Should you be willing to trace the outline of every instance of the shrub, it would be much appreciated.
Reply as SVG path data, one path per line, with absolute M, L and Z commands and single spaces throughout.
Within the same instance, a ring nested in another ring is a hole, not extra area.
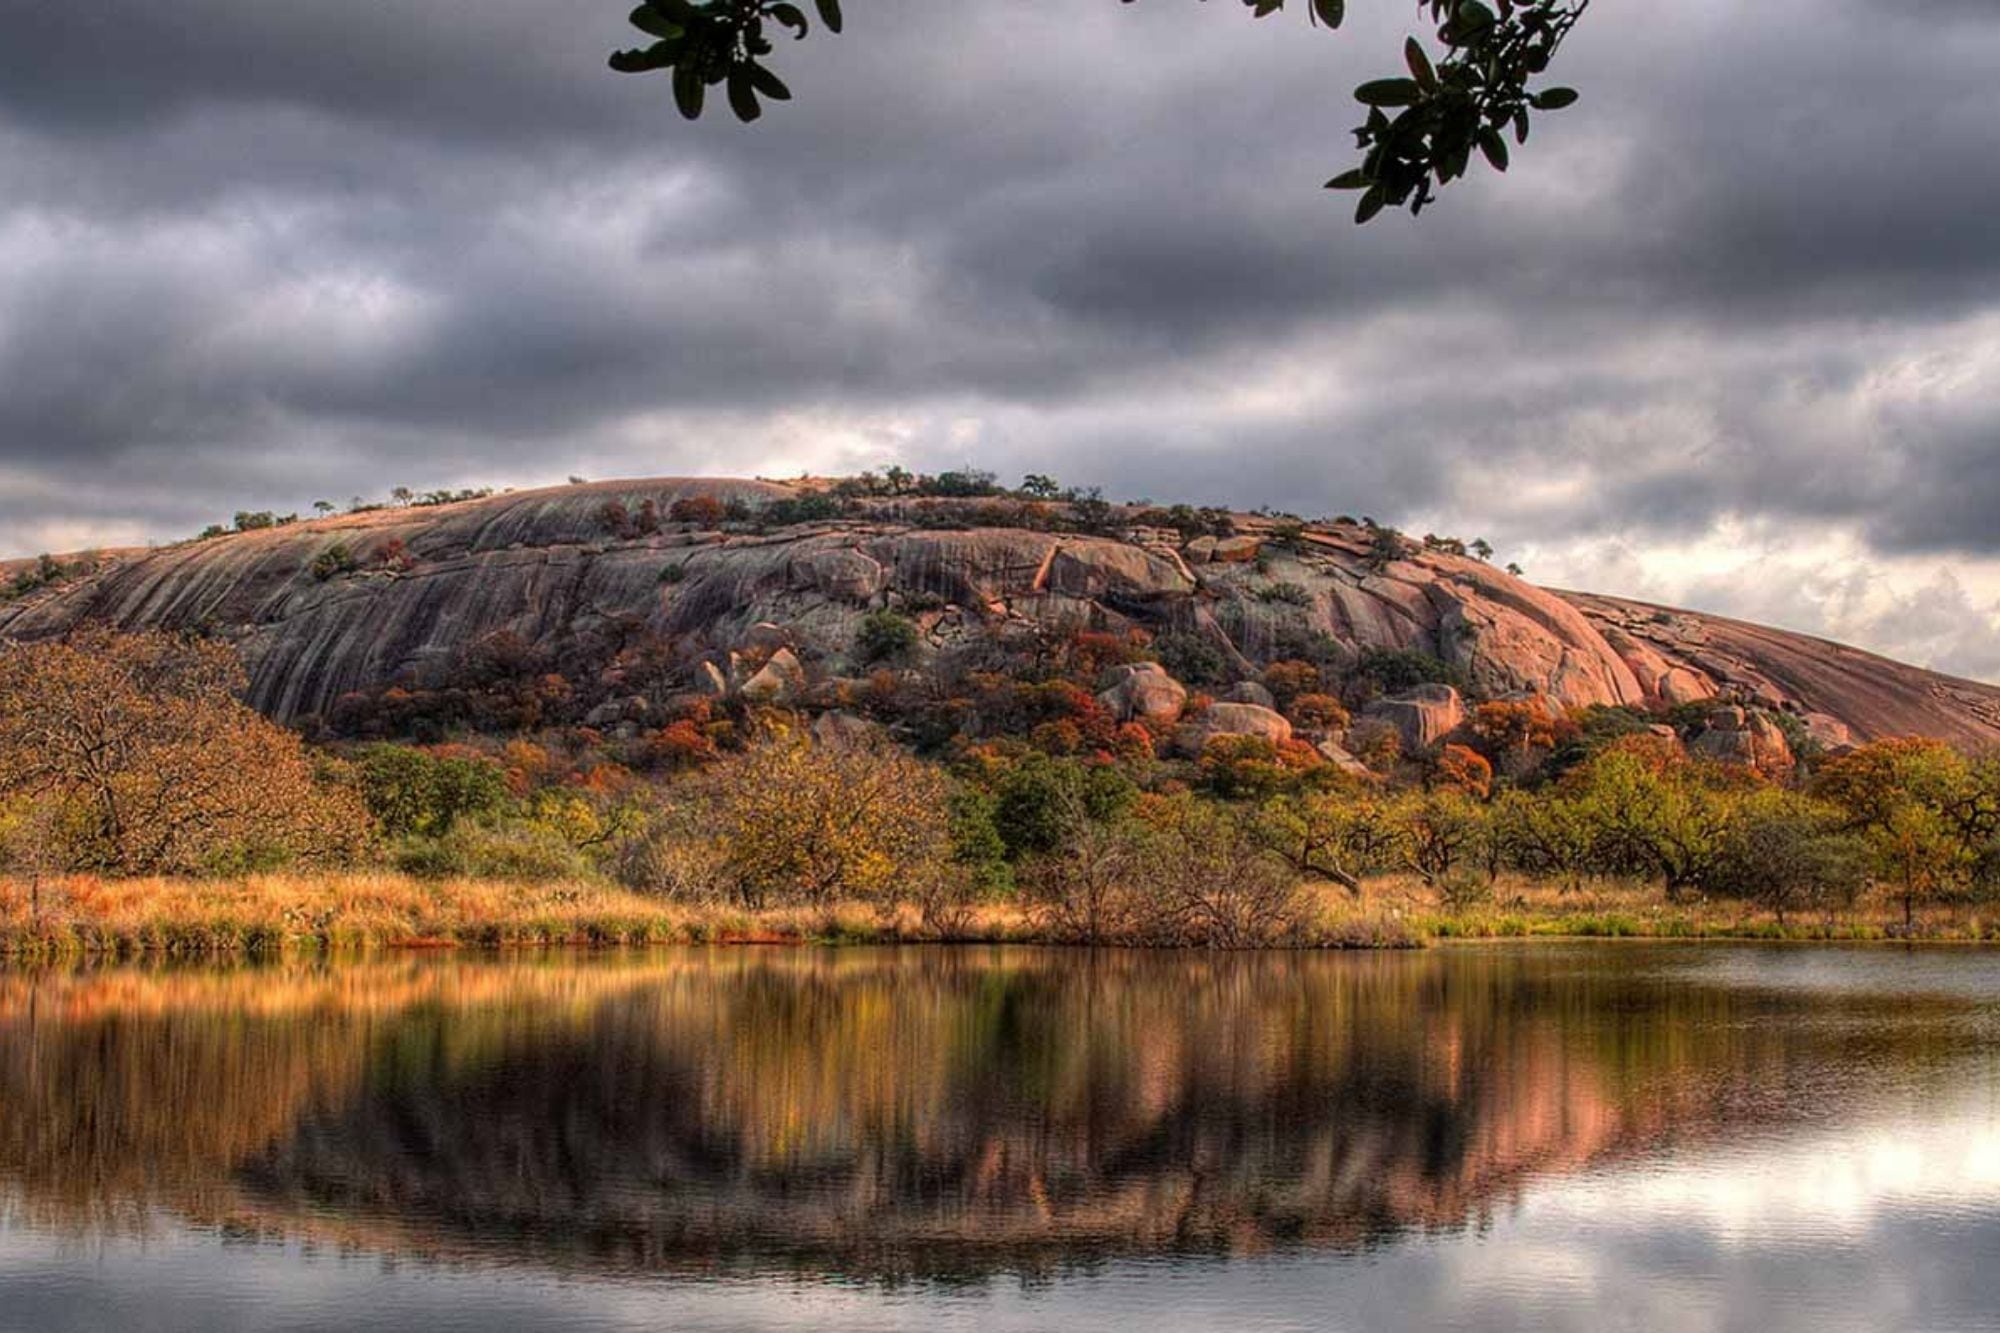
M 1435 780 L 1439 786 L 1462 792 L 1477 799 L 1484 799 L 1491 791 L 1493 776 L 1492 766 L 1484 757 L 1468 747 L 1455 744 L 1448 744 L 1443 747 L 1435 766 Z
M 1348 711 L 1335 696 L 1319 693 L 1307 693 L 1295 696 L 1287 710 L 1287 715 L 1294 724 L 1306 730 L 1338 731 L 1347 727 L 1352 719 Z
M 1153 647 L 1155 657 L 1166 670 L 1177 679 L 1190 686 L 1225 684 L 1229 677 L 1227 660 L 1219 647 L 1204 636 L 1180 631 L 1172 631 L 1156 637 Z
M 1415 649 L 1368 648 L 1360 654 L 1351 673 L 1353 679 L 1371 684 L 1382 693 L 1391 695 L 1405 692 L 1425 684 L 1445 684 L 1463 690 L 1466 682 L 1462 672 L 1434 655 Z
M 1839 813 L 1784 792 L 1770 791 L 1747 803 L 1726 833 L 1711 884 L 1716 890 L 1770 907 L 1781 926 L 1790 911 L 1826 910 L 1851 904 L 1868 879 L 1869 847 L 1861 836 L 1841 831 Z
M 706 529 L 718 528 L 725 520 L 726 513 L 724 503 L 711 495 L 697 495 L 679 498 L 672 502 L 668 510 L 668 519 L 676 523 L 687 524 Z
M 1281 710 L 1288 709 L 1298 696 L 1319 691 L 1324 683 L 1320 667 L 1311 661 L 1292 659 L 1272 661 L 1262 673 L 1262 682 L 1270 692 Z
M 350 547 L 345 542 L 336 542 L 315 556 L 309 567 L 309 572 L 315 581 L 325 582 L 337 576 L 353 572 L 359 568 L 359 561 Z
M 843 503 L 839 498 L 814 489 L 805 489 L 795 496 L 769 502 L 757 516 L 758 524 L 763 527 L 776 528 L 830 520 L 840 517 L 844 511 Z
M 1251 823 L 1241 811 L 1182 795 L 1171 798 L 1149 797 L 1139 809 L 1145 837 L 1142 867 L 1157 909 L 1151 932 L 1172 942 L 1223 948 L 1257 947 L 1272 944 L 1299 928 L 1298 876 L 1256 839 Z
M 1381 571 L 1394 562 L 1408 559 L 1417 553 L 1417 546 L 1395 528 L 1380 526 L 1371 527 L 1369 550 L 1363 561 L 1372 570 Z
M 1279 581 L 1257 589 L 1255 594 L 1259 601 L 1303 607 L 1311 606 L 1314 600 L 1311 591 L 1297 582 Z
M 870 612 L 863 620 L 856 634 L 855 647 L 859 661 L 864 664 L 900 660 L 915 648 L 919 638 L 917 624 L 907 617 L 887 609 Z
M 440 838 L 410 837 L 396 847 L 393 859 L 397 868 L 409 874 L 431 878 L 465 877 L 538 884 L 558 883 L 595 878 L 595 871 L 583 853 L 554 830 L 517 822 L 493 826 L 461 822 Z
M 1001 494 L 1001 489 L 996 483 L 995 473 L 980 470 L 965 469 L 942 472 L 933 477 L 921 478 L 918 487 L 919 493 L 940 497 L 969 498 L 989 497 Z
M 1028 861 L 1021 873 L 1027 898 L 1040 928 L 1058 940 L 1094 945 L 1133 940 L 1145 918 L 1144 901 L 1136 886 L 1139 876 L 1137 849 L 1131 837 L 1103 825 L 1082 825 L 1058 845 Z
M 449 832 L 461 820 L 495 816 L 506 808 L 509 798 L 504 768 L 491 760 L 459 755 L 441 756 L 406 746 L 378 744 L 363 748 L 357 761 L 361 797 L 387 837 L 439 837 Z
M 1087 826 L 1115 821 L 1132 803 L 1138 793 L 1129 779 L 1115 769 L 1031 753 L 1003 773 L 995 785 L 994 823 L 1011 859 L 1053 851 Z

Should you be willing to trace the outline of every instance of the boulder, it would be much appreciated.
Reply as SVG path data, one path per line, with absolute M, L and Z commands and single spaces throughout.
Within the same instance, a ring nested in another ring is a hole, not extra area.
M 1820 712 L 1812 712 L 1804 715 L 1802 719 L 1809 737 L 1828 755 L 1847 753 L 1858 746 L 1852 731 L 1846 724 L 1831 715 Z
M 1690 703 L 1713 697 L 1714 691 L 1699 675 L 1686 667 L 1673 667 L 1660 676 L 1657 682 L 1655 692 L 1660 700 L 1669 705 Z
M 1325 740 L 1318 743 L 1315 749 L 1327 762 L 1345 774 L 1356 777 L 1372 777 L 1373 773 L 1365 764 L 1333 740 Z
M 1261 551 L 1262 539 L 1247 534 L 1231 537 L 1216 539 L 1209 558 L 1215 563 L 1249 563 L 1254 561 Z
M 1402 737 L 1406 752 L 1429 749 L 1465 723 L 1467 714 L 1461 698 L 1455 687 L 1439 684 L 1426 684 L 1400 695 L 1374 701 L 1364 708 L 1363 715 L 1394 725 Z
M 784 703 L 796 698 L 805 691 L 806 677 L 803 666 L 789 648 L 781 648 L 741 686 L 743 697 L 756 703 Z
M 1270 691 L 1260 683 L 1252 681 L 1242 681 L 1234 685 L 1224 697 L 1229 702 L 1252 704 L 1268 709 L 1275 709 L 1275 700 Z
M 1722 762 L 1744 765 L 1773 776 L 1789 771 L 1795 761 L 1784 732 L 1765 714 L 1734 706 L 1714 709 L 1707 718 L 1704 730 L 1693 739 L 1689 747 L 1694 753 Z
M 872 722 L 855 714 L 843 711 L 831 711 L 822 714 L 813 721 L 810 729 L 813 740 L 822 745 L 843 746 L 864 744 L 879 733 L 879 728 Z
M 791 637 L 788 631 L 768 620 L 754 623 L 745 633 L 742 646 L 753 652 L 773 653 L 778 650 L 791 647 Z
M 1222 702 L 1214 704 L 1175 731 L 1174 750 L 1186 756 L 1199 756 L 1209 741 L 1219 736 L 1260 736 L 1275 742 L 1289 741 L 1294 733 L 1291 725 L 1283 716 L 1268 708 L 1246 703 Z
M 1099 701 L 1121 721 L 1152 718 L 1171 719 L 1179 715 L 1187 699 L 1187 690 L 1158 663 L 1144 662 L 1109 668 L 1100 679 Z
M 729 682 L 722 670 L 713 661 L 702 661 L 695 669 L 693 675 L 693 685 L 696 692 L 707 697 L 722 697 L 728 693 Z

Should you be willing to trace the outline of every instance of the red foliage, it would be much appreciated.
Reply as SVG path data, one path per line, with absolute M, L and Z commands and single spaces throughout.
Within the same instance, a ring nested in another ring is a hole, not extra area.
M 671 522 L 693 525 L 704 528 L 714 528 L 720 526 L 724 519 L 726 511 L 722 502 L 710 495 L 697 495 L 677 499 L 669 506 L 668 515 Z
M 719 748 L 714 737 L 705 729 L 705 722 L 686 717 L 665 727 L 648 733 L 644 736 L 643 762 L 652 768 L 678 772 L 699 768 L 719 758 Z

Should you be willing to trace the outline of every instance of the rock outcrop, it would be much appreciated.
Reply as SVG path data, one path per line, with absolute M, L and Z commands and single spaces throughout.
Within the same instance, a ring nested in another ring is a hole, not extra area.
M 1433 684 L 1421 686 L 1411 691 L 1370 703 L 1364 710 L 1364 716 L 1379 719 L 1395 727 L 1401 736 L 1405 753 L 1427 750 L 1438 744 L 1464 724 L 1467 715 L 1459 692 L 1449 685 Z
M 1291 723 L 1274 710 L 1253 704 L 1221 702 L 1214 703 L 1176 730 L 1173 747 L 1179 752 L 1190 757 L 1198 756 L 1210 741 L 1218 737 L 1256 737 L 1276 742 L 1291 741 L 1293 732 Z
M 1795 758 L 1783 731 L 1765 714 L 1736 706 L 1716 708 L 1709 714 L 1702 731 L 1695 735 L 1690 744 L 1691 751 L 1716 760 L 1751 767 L 1771 776 L 1781 775 L 1793 767 Z
M 1413 649 L 1444 660 L 1483 698 L 1535 694 L 1562 708 L 1604 704 L 1650 707 L 1708 700 L 1796 714 L 1815 737 L 1846 744 L 1890 734 L 1924 734 L 1975 747 L 2000 743 L 2000 689 L 1938 675 L 1802 635 L 1606 597 L 1542 590 L 1481 561 L 1442 550 L 1386 551 L 1372 532 L 1351 523 L 1284 528 L 1262 515 L 1235 515 L 1233 534 L 1189 539 L 1125 509 L 1087 533 L 1061 531 L 1061 505 L 1014 505 L 1005 516 L 970 500 L 861 499 L 833 518 L 777 527 L 673 523 L 676 501 L 711 499 L 749 513 L 802 494 L 796 483 L 661 479 L 576 485 L 435 506 L 376 510 L 148 550 L 101 553 L 93 572 L 0 601 L 0 637 L 37 640 L 89 623 L 202 632 L 232 641 L 249 669 L 251 702 L 282 721 L 327 714 L 341 697 L 448 673 L 484 644 L 590 667 L 640 640 L 664 646 L 682 662 L 682 687 L 712 693 L 742 690 L 784 652 L 795 661 L 756 687 L 787 698 L 829 677 L 863 674 L 853 645 L 864 616 L 887 607 L 918 622 L 921 658 L 994 637 L 1089 630 L 1179 635 L 1207 642 L 1238 678 L 1279 657 Z M 1159 682 L 1116 686 L 1120 716 L 1165 718 L 1180 704 Z M 746 676 L 724 670 L 733 651 L 757 667 Z
M 1146 662 L 1115 667 L 1106 672 L 1098 698 L 1120 721 L 1155 719 L 1170 720 L 1178 717 L 1187 699 L 1188 690 L 1157 663 Z

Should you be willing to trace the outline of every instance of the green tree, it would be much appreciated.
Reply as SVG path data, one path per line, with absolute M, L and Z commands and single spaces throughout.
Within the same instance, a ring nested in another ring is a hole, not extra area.
M 864 617 L 856 633 L 855 647 L 858 658 L 863 664 L 901 660 L 916 646 L 919 636 L 918 626 L 910 618 L 890 610 L 876 610 Z
M 1825 762 L 1814 779 L 1813 791 L 1842 810 L 1846 828 L 1865 837 L 1871 849 L 1877 876 L 1894 887 L 1902 903 L 1905 928 L 1913 928 L 1916 904 L 1968 879 L 1993 832 L 1998 785 L 1992 779 L 1990 765 L 1976 769 L 1944 743 L 1920 738 L 1898 738 L 1876 742 Z
M 385 834 L 391 837 L 443 837 L 461 821 L 493 816 L 504 810 L 510 799 L 501 767 L 483 758 L 436 754 L 416 748 L 385 743 L 366 747 L 358 755 L 357 768 L 363 800 Z

